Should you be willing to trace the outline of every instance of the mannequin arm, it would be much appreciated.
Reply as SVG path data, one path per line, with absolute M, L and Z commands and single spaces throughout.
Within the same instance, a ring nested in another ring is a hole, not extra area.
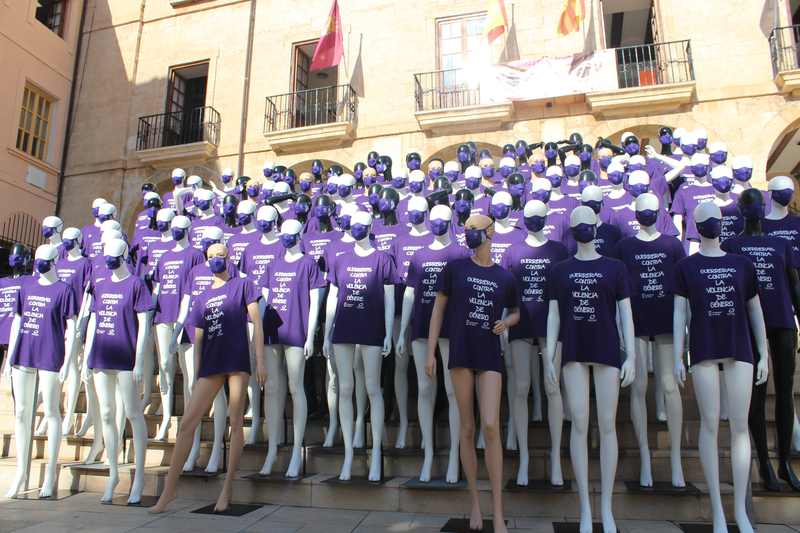
M 184 204 L 184 197 L 186 192 L 192 190 L 188 187 L 182 187 L 174 189 L 173 193 L 173 197 L 175 201 L 176 209 L 176 214 L 180 215 L 184 213 L 186 208 Z
M 751 328 L 752 333 L 756 343 L 756 349 L 758 353 L 758 359 L 756 362 L 756 369 L 757 373 L 756 380 L 756 385 L 764 384 L 767 380 L 769 370 L 768 365 L 769 357 L 768 352 L 769 348 L 763 314 L 759 296 L 757 295 L 748 301 L 747 305 Z
M 160 283 L 155 283 L 153 287 L 152 298 L 152 304 L 154 309 L 156 308 L 157 302 L 158 297 L 160 292 Z
M 86 333 L 86 329 L 91 311 L 93 300 L 93 295 L 88 292 L 88 287 L 84 295 L 78 317 L 78 322 L 76 334 L 79 339 L 84 337 Z
M 384 309 L 385 335 L 382 352 L 384 357 L 390 354 L 392 347 L 394 320 L 395 309 L 394 292 L 394 285 L 384 285 Z
M 554 364 L 560 326 L 560 313 L 557 300 L 550 300 L 547 321 L 546 346 L 543 361 L 545 378 L 549 386 L 554 390 L 558 388 L 558 374 Z
M 683 229 L 682 225 L 683 221 L 683 216 L 679 214 L 673 214 L 673 221 L 678 231 L 678 235 L 676 236 L 679 240 L 683 240 Z
M 681 161 L 663 155 L 657 152 L 650 144 L 645 147 L 646 156 L 647 154 L 648 159 L 655 159 L 662 162 L 668 166 L 672 169 L 676 169 L 680 164 L 681 166 Z M 682 164 L 685 166 L 685 163 Z
M 169 350 L 170 353 L 177 353 L 177 345 L 183 331 L 185 321 L 188 315 L 190 299 L 190 295 L 184 295 L 182 298 L 178 316 L 175 325 L 170 343 Z M 141 334 L 141 321 L 139 331 Z M 138 348 L 138 341 L 137 346 Z
M 83 382 L 87 382 L 91 380 L 91 374 L 88 367 L 89 355 L 92 349 L 96 330 L 96 313 L 91 313 L 89 320 L 84 347 L 84 353 L 83 362 L 81 370 L 81 374 Z
M 72 361 L 75 356 L 75 351 L 76 345 L 75 341 L 76 317 L 72 316 L 66 320 L 65 343 L 65 355 L 63 363 L 59 373 L 59 380 L 63 383 L 66 379 L 68 371 Z
M 687 334 L 686 330 L 688 323 L 688 300 L 681 296 L 675 294 L 674 299 L 673 328 L 673 332 L 674 342 L 673 347 L 674 369 L 675 378 L 680 386 L 683 386 L 686 378 L 686 371 L 683 358 Z
M 137 383 L 141 383 L 143 378 L 144 360 L 144 356 L 146 349 L 146 343 L 150 333 L 150 322 L 148 318 L 149 313 L 146 311 L 137 313 L 138 329 L 136 345 L 135 359 L 133 371 L 134 378 Z M 179 327 L 183 328 L 182 320 Z
M 620 378 L 622 387 L 626 387 L 632 383 L 635 377 L 636 367 L 636 359 L 635 340 L 634 325 L 632 317 L 632 311 L 629 297 L 618 302 L 618 313 L 626 355 L 626 359 L 622 366 Z
M 250 319 L 254 327 L 252 341 L 255 354 L 257 381 L 262 388 L 266 382 L 267 375 L 264 356 L 264 346 L 263 327 L 261 317 L 259 313 L 259 307 L 257 302 L 253 302 L 247 305 L 247 311 Z
M 686 160 L 682 159 L 675 168 L 669 171 L 665 174 L 665 178 L 668 183 L 673 181 L 682 174 L 685 168 L 686 164 Z M 670 158 L 664 158 L 673 161 L 675 161 Z
M 407 340 L 407 332 L 413 310 L 413 306 L 415 295 L 415 289 L 412 287 L 406 287 L 403 295 L 401 315 L 400 327 L 396 349 L 397 354 L 402 356 L 408 354 L 406 338 Z
M 436 367 L 435 354 L 448 301 L 448 296 L 441 292 L 438 292 L 434 302 L 429 328 L 427 349 L 426 372 L 429 377 L 433 377 L 435 372 Z
M 323 298 L 325 289 L 323 288 L 316 288 L 311 290 L 309 295 L 310 299 L 309 310 L 307 335 L 304 347 L 304 355 L 306 359 L 310 358 L 313 354 L 314 342 L 314 335 L 317 327 L 320 305 Z
M 790 295 L 794 309 L 796 322 L 800 322 L 800 279 L 798 276 L 798 271 L 788 264 L 786 269 L 787 273 L 787 277 L 789 285 Z
M 330 289 L 326 301 L 326 316 L 324 332 L 323 354 L 326 358 L 330 358 L 333 354 L 331 336 L 335 321 L 338 298 L 338 288 L 334 285 L 330 285 Z
M 9 342 L 3 368 L 3 376 L 11 376 L 11 360 L 13 359 L 17 345 L 21 326 L 22 318 L 20 314 L 15 314 L 14 318 L 13 318 L 10 330 Z

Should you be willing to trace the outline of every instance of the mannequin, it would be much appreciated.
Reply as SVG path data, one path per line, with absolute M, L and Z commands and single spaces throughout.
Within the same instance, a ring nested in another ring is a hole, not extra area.
M 672 371 L 673 344 L 672 327 L 669 317 L 673 310 L 672 280 L 677 262 L 686 255 L 681 244 L 674 236 L 663 234 L 658 230 L 659 199 L 651 193 L 643 193 L 635 199 L 635 215 L 639 228 L 635 235 L 624 238 L 617 247 L 617 256 L 626 266 L 631 295 L 636 347 L 636 375 L 631 392 L 631 416 L 640 450 L 640 487 L 653 487 L 647 428 L 647 413 L 646 400 L 648 373 L 647 362 L 651 341 L 656 374 L 661 381 L 666 399 L 665 403 L 670 441 L 670 458 L 673 487 L 685 487 L 680 453 L 683 413 L 680 392 L 676 384 Z
M 142 238 L 135 244 L 137 252 L 138 268 L 138 273 L 146 282 L 150 283 L 161 256 L 169 250 L 174 247 L 174 243 L 171 231 L 171 224 L 175 216 L 174 210 L 167 208 L 158 209 L 155 219 L 156 230 L 159 234 L 158 240 L 154 239 Z
M 402 331 L 401 322 L 401 313 L 409 266 L 411 259 L 415 252 L 430 244 L 431 238 L 431 233 L 426 225 L 426 217 L 428 210 L 428 202 L 422 197 L 415 196 L 411 198 L 408 204 L 407 217 L 411 226 L 409 231 L 401 234 L 391 242 L 389 254 L 393 260 L 397 270 L 398 282 L 395 286 L 395 325 L 393 329 L 398 335 Z M 406 447 L 406 435 L 408 427 L 408 372 L 409 358 L 406 353 L 396 349 L 394 367 L 394 392 L 398 408 L 399 426 L 395 444 L 395 448 L 401 449 Z M 399 337 L 394 339 L 396 346 L 399 345 Z
M 267 419 L 269 438 L 268 453 L 260 474 L 267 475 L 271 473 L 277 453 L 277 439 L 286 401 L 286 385 L 279 386 L 277 382 L 288 382 L 288 389 L 292 397 L 293 406 L 292 415 L 294 429 L 292 455 L 286 474 L 286 478 L 297 478 L 301 472 L 303 443 L 307 415 L 306 394 L 303 386 L 306 360 L 314 354 L 314 338 L 321 300 L 326 284 L 318 265 L 311 256 L 304 255 L 301 249 L 301 239 L 302 225 L 296 220 L 287 220 L 281 227 L 281 243 L 285 250 L 285 254 L 269 264 L 266 273 L 262 278 L 262 292 L 264 298 L 281 319 L 276 338 L 265 338 L 267 362 Z
M 377 250 L 388 253 L 391 247 L 392 241 L 408 231 L 407 226 L 399 223 L 397 209 L 400 199 L 398 192 L 394 189 L 389 187 L 384 187 L 379 194 L 379 206 L 380 218 L 374 221 L 372 225 L 372 233 L 375 239 L 375 246 Z
M 171 173 L 171 181 L 173 185 L 173 190 L 166 192 L 163 196 L 163 200 L 166 206 L 174 210 L 180 214 L 176 200 L 176 196 L 187 190 L 184 186 L 184 182 L 186 181 L 186 171 L 180 168 L 176 168 Z
M 511 149 L 511 153 L 509 155 L 505 155 L 500 161 L 499 165 L 498 172 L 504 183 L 513 173 L 517 172 L 516 161 L 514 156 L 515 152 L 513 149 L 513 146 L 509 145 Z M 497 181 L 496 185 L 500 185 L 501 183 Z
M 770 207 L 762 223 L 763 232 L 768 235 L 781 237 L 790 241 L 794 254 L 800 258 L 800 218 L 789 213 L 788 206 L 792 201 L 795 189 L 794 180 L 787 176 L 777 176 L 768 181 L 768 191 L 770 195 Z
M 513 408 L 520 460 L 516 483 L 520 486 L 527 486 L 529 457 L 528 438 L 528 396 L 533 383 L 533 407 L 535 419 L 541 420 L 541 392 L 539 388 L 539 357 L 533 342 L 537 340 L 540 347 L 545 347 L 547 307 L 546 288 L 552 266 L 568 258 L 568 252 L 563 244 L 548 239 L 544 232 L 547 219 L 547 206 L 539 200 L 529 200 L 524 207 L 524 223 L 528 234 L 523 242 L 507 251 L 502 266 L 513 274 L 520 291 L 520 322 L 509 331 L 510 354 L 513 359 L 513 380 L 509 374 L 509 387 L 513 389 Z M 550 483 L 555 486 L 563 485 L 561 462 L 561 437 L 563 421 L 563 411 L 561 394 L 558 386 L 546 389 L 548 400 L 548 418 L 551 438 L 550 469 Z
M 212 192 L 206 189 L 200 189 L 194 192 L 193 203 L 195 210 L 195 218 L 193 219 L 190 234 L 190 240 L 193 247 L 202 251 L 201 243 L 205 229 L 209 227 L 221 227 L 223 223 L 222 217 L 214 213 L 213 205 L 214 195 Z
M 757 290 L 756 270 L 749 258 L 723 252 L 719 244 L 722 217 L 719 207 L 712 202 L 702 202 L 693 213 L 701 239 L 699 252 L 680 261 L 676 267 L 674 322 L 674 372 L 678 383 L 682 385 L 686 377 L 683 357 L 687 324 L 689 328 L 689 347 L 691 354 L 692 378 L 701 418 L 699 446 L 702 466 L 708 487 L 715 533 L 728 531 L 720 496 L 717 441 L 720 396 L 719 365 L 724 366 L 731 438 L 731 458 L 733 474 L 735 519 L 740 532 L 750 533 L 754 531 L 747 515 L 746 499 L 751 461 L 751 448 L 746 416 L 749 410 L 753 383 L 758 386 L 766 382 L 768 371 L 767 355 L 768 345 L 763 316 Z M 757 366 L 754 370 L 754 352 L 748 332 L 748 326 L 756 344 Z M 731 355 L 719 357 L 722 353 Z
M 566 238 L 566 232 L 568 228 L 568 220 L 569 214 L 565 208 L 552 209 L 549 204 L 551 197 L 552 187 L 550 181 L 545 178 L 533 178 L 531 184 L 531 199 L 540 201 L 545 204 L 548 209 L 548 217 L 542 234 L 549 239 L 563 243 Z
M 589 373 L 592 368 L 598 407 L 598 420 L 601 443 L 601 514 L 604 533 L 617 532 L 612 509 L 612 496 L 617 464 L 616 414 L 619 386 L 629 386 L 635 378 L 636 364 L 633 321 L 624 265 L 618 260 L 600 256 L 593 244 L 597 222 L 595 213 L 587 206 L 579 206 L 570 215 L 571 231 L 579 249 L 574 257 L 555 266 L 551 272 L 551 291 L 547 325 L 546 356 L 543 364 L 548 387 L 557 387 L 558 375 L 555 365 L 557 340 L 563 339 L 562 360 L 563 377 L 572 419 L 570 442 L 572 468 L 577 482 L 580 505 L 580 532 L 592 532 L 592 515 L 588 491 L 588 465 L 587 442 L 589 410 Z M 625 361 L 620 360 L 620 338 L 625 348 Z M 617 330 L 617 315 L 622 331 Z
M 42 222 L 42 236 L 46 239 L 47 243 L 57 248 L 59 259 L 63 258 L 66 254 L 61 245 L 62 240 L 63 222 L 58 216 L 46 216 Z
M 174 195 L 176 202 L 176 212 L 189 216 L 193 216 L 195 213 L 194 205 L 192 205 L 194 192 L 200 189 L 203 184 L 202 177 L 195 175 L 190 175 L 185 181 L 187 186 L 180 188 L 176 188 Z
M 175 331 L 182 293 L 185 289 L 186 276 L 194 266 L 203 262 L 203 255 L 201 251 L 191 247 L 188 238 L 191 223 L 188 217 L 179 215 L 173 218 L 170 224 L 173 246 L 160 257 L 153 275 L 153 299 L 157 306 L 153 321 L 155 328 L 155 334 L 159 357 L 160 386 L 163 419 L 156 436 L 154 440 L 166 440 L 171 422 L 174 398 L 173 391 L 175 371 L 175 352 L 170 352 L 170 344 Z M 183 376 L 183 394 L 185 399 L 190 399 L 191 391 L 195 378 L 194 358 L 187 357 L 186 351 L 178 346 L 177 355 Z
M 442 159 L 438 158 L 433 158 L 429 160 L 427 167 L 427 178 L 432 181 L 444 175 L 446 163 Z M 455 160 L 451 162 L 456 165 L 456 170 L 458 170 L 458 164 Z
M 513 275 L 492 261 L 491 244 L 494 234 L 494 223 L 486 215 L 472 215 L 466 225 L 466 242 L 475 255 L 447 262 L 437 280 L 437 293 L 431 315 L 427 347 L 426 372 L 429 378 L 434 378 L 436 368 L 435 353 L 447 309 L 447 332 L 452 348 L 448 365 L 458 402 L 460 430 L 460 451 L 471 498 L 470 529 L 482 529 L 483 522 L 477 488 L 477 460 L 474 439 L 475 430 L 474 397 L 477 384 L 481 423 L 484 429 L 486 444 L 485 462 L 489 474 L 492 493 L 494 531 L 506 533 L 502 499 L 502 448 L 500 438 L 500 408 L 502 389 L 502 353 L 507 351 L 507 330 L 519 322 L 518 298 Z
M 510 217 L 514 225 L 517 225 L 522 217 L 523 208 L 527 199 L 525 178 L 519 172 L 509 175 L 506 181 L 506 186 L 512 198 L 512 213 Z
M 392 178 L 392 158 L 386 155 L 380 155 L 378 160 L 374 168 L 375 168 L 378 178 L 379 182 L 386 184 L 390 182 Z
M 239 200 L 238 196 L 234 194 L 228 194 L 223 198 L 222 203 L 221 214 L 224 223 L 223 228 L 226 241 L 239 231 L 237 221 L 237 211 Z
M 590 207 L 595 214 L 597 223 L 595 230 L 595 234 L 594 245 L 600 255 L 607 256 L 614 256 L 614 250 L 617 244 L 622 239 L 622 234 L 619 228 L 612 224 L 604 223 L 601 218 L 601 214 L 603 205 L 603 197 L 602 190 L 597 185 L 590 185 L 585 188 L 581 194 L 580 199 L 583 206 Z M 577 250 L 577 242 L 569 232 L 565 243 L 570 254 L 574 254 Z
M 334 216 L 336 207 L 334 203 L 328 195 L 324 194 L 320 194 L 313 201 L 313 205 L 311 211 L 311 218 L 303 238 L 305 250 L 315 261 L 319 262 L 323 255 L 325 249 L 330 242 L 339 237 L 338 233 L 334 230 L 332 218 Z M 324 270 L 324 265 L 319 266 Z M 316 223 L 312 222 L 316 219 Z
M 426 177 L 422 171 L 416 170 L 418 171 L 410 171 L 408 178 L 408 189 L 409 193 L 405 197 L 401 198 L 398 204 L 397 211 L 399 214 L 399 218 L 403 223 L 408 224 L 408 205 L 412 198 L 419 198 L 424 199 L 426 179 Z
M 670 210 L 675 225 L 681 232 L 680 234 L 685 246 L 690 254 L 698 252 L 700 238 L 692 214 L 696 206 L 703 201 L 714 198 L 714 189 L 707 177 L 709 170 L 709 159 L 707 154 L 697 153 L 691 157 L 691 169 L 694 179 L 679 188 L 676 194 Z M 685 223 L 685 231 L 680 230 Z
M 405 158 L 406 166 L 409 172 L 415 170 L 421 169 L 422 161 L 420 154 L 415 151 L 413 151 L 406 154 Z
M 338 197 L 337 202 L 341 210 L 346 205 L 352 204 L 353 205 L 357 205 L 357 197 L 354 193 L 356 184 L 355 179 L 352 175 L 345 174 L 340 176 L 336 176 L 334 182 L 337 186 L 336 193 Z
M 89 252 L 88 248 L 90 243 L 99 238 L 99 229 L 101 223 L 99 219 L 99 207 L 109 202 L 102 198 L 95 198 L 92 203 L 92 207 L 91 209 L 93 220 L 91 224 L 84 226 L 81 230 L 84 242 L 84 251 Z
M 480 214 L 489 215 L 489 208 L 491 204 L 491 198 L 481 190 L 482 174 L 481 168 L 477 166 L 469 166 L 464 172 L 465 189 L 471 191 L 473 195 L 473 203 L 472 214 Z
M 548 205 L 551 211 L 562 214 L 565 216 L 569 216 L 573 209 L 579 205 L 579 200 L 573 197 L 568 196 L 563 192 L 562 187 L 564 177 L 564 173 L 560 166 L 549 166 L 546 171 L 546 179 L 550 181 L 551 189 Z
M 381 442 L 383 431 L 384 407 L 380 385 L 381 361 L 391 352 L 394 317 L 394 286 L 397 277 L 393 263 L 389 255 L 375 249 L 369 239 L 372 217 L 360 210 L 352 216 L 350 232 L 355 244 L 352 252 L 347 255 L 347 260 L 336 260 L 329 271 L 330 290 L 328 296 L 326 314 L 324 354 L 328 359 L 335 354 L 340 390 L 339 412 L 345 444 L 345 457 L 340 476 L 341 480 L 350 480 L 353 457 L 353 411 L 352 404 L 355 350 L 359 344 L 365 372 L 367 392 L 370 400 L 370 411 L 372 430 L 372 451 L 368 479 L 372 481 L 379 481 L 382 475 Z M 381 304 L 383 304 L 383 316 L 381 321 Z
M 407 265 L 406 286 L 403 296 L 401 319 L 396 351 L 404 357 L 409 355 L 409 347 L 414 360 L 418 382 L 418 412 L 423 443 L 424 458 L 419 477 L 421 482 L 430 482 L 433 459 L 433 420 L 436 391 L 436 383 L 430 379 L 425 370 L 428 328 L 430 320 L 438 277 L 447 261 L 468 256 L 467 251 L 450 240 L 450 227 L 453 213 L 445 206 L 435 206 L 430 213 L 431 243 L 413 252 Z M 459 425 L 458 408 L 450 374 L 445 372 L 444 379 L 449 409 L 450 444 L 447 470 L 445 478 L 446 483 L 457 483 L 459 476 Z M 438 345 L 445 368 L 449 360 L 449 344 L 446 331 L 440 335 Z
M 6 277 L 0 277 L 0 368 L 3 364 L 9 342 L 9 336 L 11 327 L 15 314 L 17 299 L 22 280 L 29 270 L 30 262 L 30 252 L 21 244 L 14 244 L 11 249 L 8 258 L 8 264 L 11 274 Z
M 83 237 L 84 245 L 84 251 L 90 259 L 102 254 L 102 245 L 100 239 L 102 232 L 101 228 L 102 224 L 108 221 L 113 220 L 116 214 L 116 207 L 109 203 L 104 203 L 98 207 L 98 214 L 96 220 L 97 222 L 96 229 L 91 231 L 89 237 L 84 233 Z
M 560 184 L 560 190 L 567 196 L 576 199 L 580 197 L 580 191 L 578 181 L 578 176 L 581 170 L 581 162 L 578 156 L 573 154 L 571 154 L 566 157 L 564 164 L 564 174 L 567 179 Z
M 448 180 L 455 191 L 460 190 L 463 186 L 463 177 L 460 171 L 460 164 L 456 161 L 452 160 L 445 163 L 443 169 L 443 174 Z M 429 178 L 433 179 L 437 178 L 441 176 L 434 177 L 429 174 Z
M 730 168 L 723 165 L 718 165 L 711 170 L 711 182 L 715 192 L 714 203 L 719 206 L 722 214 L 722 232 L 720 236 L 720 242 L 723 243 L 729 238 L 738 235 L 744 229 L 744 220 L 740 212 L 736 201 L 738 197 L 732 194 L 731 190 L 733 183 L 733 176 Z
M 237 207 L 237 222 L 241 230 L 229 238 L 226 244 L 229 251 L 229 255 L 228 260 L 235 265 L 240 265 L 240 260 L 244 251 L 258 240 L 260 235 L 256 228 L 255 223 L 257 204 L 251 200 L 242 200 Z
M 140 383 L 144 378 L 144 359 L 149 328 L 148 313 L 153 306 L 152 298 L 145 284 L 138 278 L 132 275 L 123 257 L 128 249 L 124 241 L 118 239 L 106 242 L 104 249 L 105 261 L 111 275 L 93 286 L 94 304 L 87 332 L 83 373 L 93 370 L 95 387 L 99 398 L 104 442 L 108 450 L 117 450 L 119 437 L 115 412 L 117 391 L 121 393 L 124 412 L 132 426 L 135 455 L 135 472 L 128 504 L 139 504 L 144 486 L 144 474 L 147 432 L 139 390 Z M 110 503 L 119 480 L 118 465 L 118 453 L 107 453 L 110 468 L 108 479 L 101 503 Z
M 795 319 L 800 313 L 800 286 L 790 243 L 783 239 L 764 235 L 762 228 L 764 204 L 760 191 L 747 188 L 737 202 L 745 220 L 744 232 L 725 241 L 721 247 L 726 252 L 748 256 L 753 261 L 758 277 L 761 303 L 773 367 L 772 373 L 776 394 L 775 418 L 779 458 L 779 477 L 788 483 L 793 490 L 800 491 L 800 484 L 791 466 L 791 445 L 794 405 L 792 393 L 795 363 L 796 335 Z M 765 414 L 766 384 L 754 387 L 750 408 L 749 425 L 757 453 L 761 480 L 767 490 L 779 491 L 780 487 L 769 460 Z
M 700 151 L 705 151 L 707 147 L 708 141 L 708 134 L 704 128 L 698 128 L 693 131 L 694 136 L 697 138 L 697 149 Z
M 135 245 L 144 235 L 152 234 L 150 230 L 155 230 L 155 218 L 158 211 L 162 206 L 161 198 L 157 193 L 153 192 L 145 192 L 143 203 L 145 209 L 138 214 L 136 221 L 131 246 Z M 134 255 L 132 251 L 130 255 Z
M 745 155 L 743 156 L 737 156 L 732 160 L 731 167 L 733 172 L 734 182 L 732 192 L 737 195 L 741 194 L 744 190 L 752 187 L 749 182 L 752 176 L 753 168 L 752 157 Z M 769 208 L 768 202 L 769 198 L 764 198 L 767 204 L 767 208 Z
M 47 462 L 43 484 L 39 492 L 40 499 L 52 497 L 56 488 L 59 450 L 61 442 L 61 425 L 60 412 L 61 386 L 66 377 L 74 355 L 74 333 L 78 308 L 74 292 L 71 286 L 58 280 L 54 266 L 58 252 L 54 246 L 46 244 L 38 247 L 35 256 L 35 269 L 38 274 L 21 283 L 16 309 L 9 333 L 8 355 L 5 359 L 3 375 L 11 378 L 15 401 L 15 433 L 17 456 L 16 473 L 6 494 L 9 499 L 24 491 L 27 485 L 27 473 L 29 469 L 32 419 L 36 406 L 35 392 L 37 376 L 47 424 Z
M 644 171 L 638 170 L 631 173 L 628 179 L 626 194 L 621 198 L 628 201 L 624 204 L 620 204 L 610 211 L 609 223 L 619 228 L 624 238 L 636 235 L 641 227 L 636 215 L 636 206 L 635 201 L 640 195 L 650 192 L 649 183 L 649 175 Z M 678 231 L 673 222 L 659 200 L 656 228 L 660 233 L 670 236 L 678 236 Z M 616 164 L 612 163 L 611 169 Z

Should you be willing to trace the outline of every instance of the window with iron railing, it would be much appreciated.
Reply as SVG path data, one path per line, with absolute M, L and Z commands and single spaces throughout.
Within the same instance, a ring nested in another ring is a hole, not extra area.
M 303 90 L 279 95 L 270 96 L 266 98 L 266 104 L 264 126 L 264 132 L 267 133 L 303 127 L 346 122 L 353 124 L 357 121 L 358 98 L 352 87 L 348 84 Z
M 174 112 L 157 114 L 140 117 L 137 132 L 137 150 L 145 150 L 172 146 L 176 146 L 204 141 L 217 146 L 219 142 L 219 137 L 221 122 L 219 113 L 212 107 L 208 106 Z
M 782 27 L 774 28 L 771 33 L 769 38 L 771 57 L 773 66 L 774 74 L 800 68 L 800 25 L 793 25 Z

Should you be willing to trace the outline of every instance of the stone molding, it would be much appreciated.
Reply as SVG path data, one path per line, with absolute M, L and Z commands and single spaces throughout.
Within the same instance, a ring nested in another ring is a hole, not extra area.
M 780 72 L 776 76 L 774 81 L 782 94 L 790 94 L 795 97 L 800 96 L 800 69 L 794 69 Z
M 312 151 L 328 148 L 335 148 L 346 144 L 356 138 L 352 122 L 337 122 L 332 123 L 301 127 L 272 132 L 266 132 L 264 135 L 272 150 L 279 154 L 295 152 Z
M 136 158 L 143 163 L 155 167 L 166 166 L 185 165 L 190 163 L 203 162 L 215 156 L 218 148 L 213 144 L 207 141 L 200 141 L 192 143 L 142 150 L 137 150 L 135 153 Z
M 696 84 L 693 80 L 689 82 L 661 85 L 654 85 L 607 91 L 594 92 L 586 94 L 586 101 L 592 113 L 600 118 L 615 118 L 640 115 L 645 113 L 679 111 L 681 106 L 692 104 L 695 99 Z
M 414 113 L 421 130 L 436 135 L 445 135 L 472 132 L 492 131 L 500 129 L 503 124 L 513 119 L 513 105 L 510 101 L 505 103 L 478 105 L 428 111 L 421 111 Z

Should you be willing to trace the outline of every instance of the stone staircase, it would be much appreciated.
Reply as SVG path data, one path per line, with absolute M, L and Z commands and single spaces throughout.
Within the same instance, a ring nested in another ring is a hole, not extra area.
M 422 461 L 420 430 L 416 419 L 416 404 L 413 392 L 409 403 L 410 423 L 406 449 L 394 449 L 398 424 L 387 421 L 383 444 L 384 482 L 372 484 L 364 480 L 368 470 L 368 450 L 356 450 L 351 483 L 337 482 L 343 455 L 340 434 L 334 448 L 322 448 L 327 421 L 319 417 L 308 420 L 304 450 L 305 472 L 301 480 L 286 480 L 281 476 L 288 464 L 291 445 L 281 445 L 273 476 L 265 478 L 256 477 L 267 452 L 261 427 L 257 444 L 245 448 L 234 488 L 236 501 L 330 508 L 407 512 L 468 513 L 466 484 L 446 485 L 439 480 L 446 470 L 449 435 L 445 397 L 441 398 L 435 428 L 434 481 L 426 485 L 415 481 Z M 639 489 L 639 450 L 629 415 L 630 403 L 627 389 L 621 393 L 617 421 L 619 460 L 614 500 L 616 519 L 707 521 L 711 519 L 697 443 L 700 422 L 690 380 L 683 389 L 684 421 L 682 436 L 684 475 L 690 485 L 687 491 L 671 491 L 667 424 L 656 420 L 652 376 L 648 396 L 648 434 L 656 489 Z M 546 421 L 528 424 L 531 487 L 523 489 L 513 486 L 517 468 L 517 452 L 505 451 L 504 478 L 508 482 L 505 500 L 508 515 L 578 518 L 578 501 L 574 486 L 559 490 L 544 482 L 549 471 L 549 433 Z M 94 439 L 91 431 L 84 439 L 69 435 L 63 439 L 59 456 L 59 488 L 102 493 L 108 471 L 103 463 L 82 465 Z M 800 492 L 769 493 L 760 489 L 758 471 L 754 460 L 752 469 L 754 518 L 760 522 L 800 523 Z M 166 442 L 148 441 L 145 495 L 158 495 L 163 485 L 183 407 L 180 375 L 176 376 L 176 415 Z M 0 386 L 0 479 L 9 479 L 14 472 L 16 451 L 13 435 L 13 399 L 6 382 Z M 215 475 L 183 475 L 179 487 L 180 497 L 212 499 L 220 488 L 224 474 Z M 720 423 L 720 473 L 725 511 L 732 514 L 732 488 L 728 424 Z M 599 438 L 594 401 L 589 436 L 590 481 L 593 509 L 599 509 Z M 118 492 L 127 494 L 133 477 L 133 443 L 127 426 L 123 446 Z M 30 487 L 39 486 L 44 474 L 45 437 L 34 437 Z M 211 450 L 213 420 L 209 416 L 202 421 L 202 447 L 198 465 L 204 466 Z M 145 414 L 150 438 L 154 436 L 162 417 L 155 414 L 161 399 L 156 392 Z M 569 457 L 569 422 L 565 422 L 562 438 L 562 464 L 565 480 L 573 479 Z M 767 403 L 768 439 L 774 449 L 774 394 L 770 387 Z M 487 474 L 481 460 L 479 468 L 481 498 L 488 510 L 491 502 Z M 287 401 L 286 437 L 291 440 L 291 401 Z M 76 424 L 85 416 L 86 400 L 81 392 Z M 368 414 L 367 418 L 367 446 L 371 446 Z M 249 419 L 245 420 L 246 433 L 252 430 Z M 800 457 L 794 467 L 800 472 Z

